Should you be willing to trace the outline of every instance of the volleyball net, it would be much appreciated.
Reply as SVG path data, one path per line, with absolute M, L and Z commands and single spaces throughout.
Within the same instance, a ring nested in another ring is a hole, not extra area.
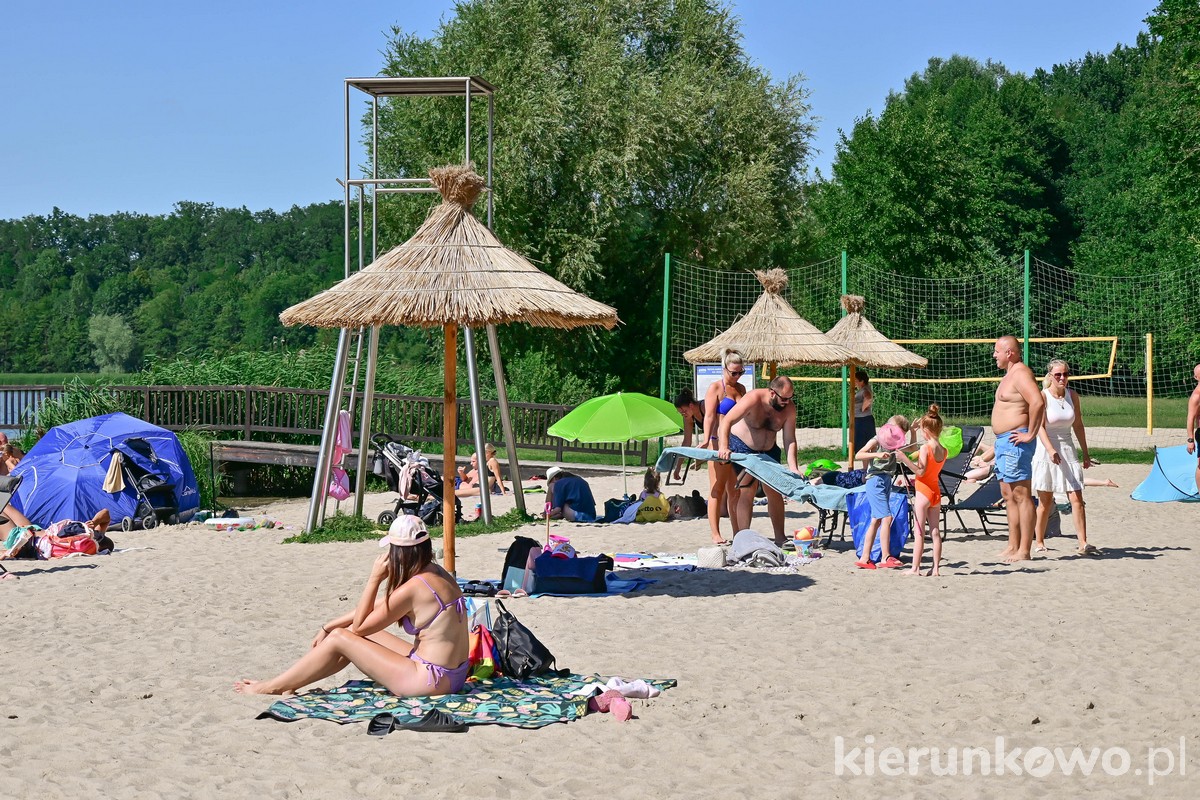
M 973 264 L 970 273 L 948 278 L 922 278 L 844 256 L 812 264 L 784 268 L 790 280 L 785 296 L 798 313 L 821 330 L 830 330 L 842 314 L 839 302 L 843 290 L 866 297 L 865 317 L 883 334 L 929 360 L 927 368 L 869 371 L 879 422 L 894 412 L 916 417 L 935 401 L 948 421 L 958 424 L 988 424 L 1000 373 L 991 355 L 997 336 L 1016 335 L 1036 376 L 1044 375 L 1050 358 L 1068 361 L 1072 386 L 1082 397 L 1088 429 L 1105 428 L 1088 439 L 1093 447 L 1142 449 L 1153 443 L 1174 443 L 1185 424 L 1186 398 L 1193 387 L 1192 368 L 1200 359 L 1200 320 L 1188 311 L 1200 292 L 1200 276 L 1184 269 L 1141 276 L 1114 276 L 1080 273 L 1032 257 Z M 668 399 L 692 383 L 692 367 L 681 354 L 711 339 L 747 312 L 763 291 L 752 271 L 717 270 L 668 256 L 665 386 Z M 798 424 L 805 428 L 844 428 L 843 371 L 829 368 L 787 367 L 779 370 L 797 382 Z

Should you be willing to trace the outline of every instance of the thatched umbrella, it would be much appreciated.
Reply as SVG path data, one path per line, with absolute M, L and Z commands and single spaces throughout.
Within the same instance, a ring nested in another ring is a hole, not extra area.
M 926 359 L 900 346 L 878 331 L 862 314 L 866 302 L 862 296 L 852 295 L 842 295 L 841 304 L 847 313 L 828 333 L 828 337 L 858 354 L 858 366 L 885 369 L 923 368 L 929 363 Z M 855 427 L 853 410 L 849 415 L 849 448 L 853 449 Z M 851 363 L 849 375 L 850 391 L 853 392 L 856 364 Z
M 813 325 L 802 318 L 782 296 L 787 287 L 788 279 L 785 270 L 754 271 L 765 291 L 746 314 L 737 320 L 726 330 L 708 342 L 685 352 L 683 357 L 690 363 L 720 362 L 724 349 L 737 349 L 747 361 L 769 364 L 769 378 L 775 378 L 776 365 L 843 366 L 855 360 L 855 353 L 831 339 Z
M 526 259 L 503 246 L 493 233 L 470 212 L 486 182 L 470 166 L 450 166 L 431 170 L 430 178 L 444 198 L 411 238 L 335 286 L 285 310 L 279 317 L 285 325 L 306 324 L 322 327 L 356 328 L 381 325 L 442 326 L 445 338 L 444 441 L 444 500 L 445 552 L 447 568 L 454 572 L 454 464 L 457 423 L 455 387 L 457 329 L 520 321 L 535 326 L 568 329 L 596 324 L 610 330 L 619 322 L 615 309 L 578 293 L 538 269 Z M 322 491 L 324 476 L 318 474 L 316 491 Z M 509 454 L 516 470 L 516 452 Z

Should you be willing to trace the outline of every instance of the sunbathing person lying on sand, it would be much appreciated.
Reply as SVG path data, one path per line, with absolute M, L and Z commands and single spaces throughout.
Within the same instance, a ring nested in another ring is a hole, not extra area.
M 964 477 L 967 482 L 985 483 L 992 478 L 994 466 L 994 447 L 990 445 L 984 445 L 978 452 L 971 462 L 971 469 L 965 473 Z M 1087 477 L 1083 482 L 1085 486 L 1096 487 L 1120 488 L 1112 479 L 1100 479 Z M 1092 464 L 1099 464 L 1093 459 Z
M 424 524 L 414 515 L 404 515 L 395 520 L 379 545 L 389 549 L 377 558 L 355 610 L 322 625 L 306 654 L 280 675 L 265 681 L 240 680 L 233 687 L 242 694 L 292 694 L 301 688 L 332 675 L 352 664 L 398 697 L 433 696 L 459 692 L 465 684 L 469 667 L 467 618 L 464 599 L 453 576 L 433 562 L 432 545 Z M 397 621 L 412 638 L 411 642 L 384 630 Z M 386 580 L 382 603 L 376 597 Z
M 110 515 L 107 509 L 103 509 L 90 520 L 83 522 L 68 520 L 59 521 L 44 529 L 34 524 L 21 512 L 7 504 L 0 515 L 0 560 L 15 559 L 43 559 L 58 558 L 68 554 L 82 553 L 93 555 L 101 551 L 112 551 L 115 546 L 106 534 L 110 521 Z

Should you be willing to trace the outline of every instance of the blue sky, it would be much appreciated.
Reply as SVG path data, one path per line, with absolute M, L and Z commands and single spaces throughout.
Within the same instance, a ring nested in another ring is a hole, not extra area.
M 49 213 L 54 206 L 76 215 L 125 211 L 162 215 L 181 200 L 278 210 L 342 197 L 335 179 L 343 175 L 343 78 L 376 75 L 391 25 L 428 36 L 455 5 L 445 0 L 334 3 L 327 0 L 209 0 L 205 2 L 43 0 L 9 5 L 0 24 L 0 219 Z M 887 94 L 933 58 L 959 54 L 1001 62 L 1012 71 L 1027 72 L 1134 42 L 1155 0 L 849 0 L 822 2 L 744 0 L 734 3 L 750 57 L 777 78 L 804 74 L 818 125 L 813 164 L 827 174 L 840 129 L 850 130 L 856 118 L 882 109 Z

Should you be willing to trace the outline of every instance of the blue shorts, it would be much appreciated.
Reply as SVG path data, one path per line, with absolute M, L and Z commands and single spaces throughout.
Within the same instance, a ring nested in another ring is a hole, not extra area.
M 745 442 L 735 435 L 730 434 L 729 441 L 729 445 L 731 453 L 758 454 L 768 456 L 778 463 L 781 463 L 782 451 L 778 444 L 773 445 L 769 450 L 756 450 L 749 447 Z M 745 468 L 735 462 L 732 465 L 735 475 L 740 475 Z
M 867 478 L 865 493 L 869 505 L 872 520 L 884 519 L 893 516 L 890 506 L 890 498 L 892 487 L 891 477 L 887 475 L 874 475 Z
M 1031 480 L 1033 458 L 1036 447 L 1036 438 L 1024 444 L 1013 443 L 1009 437 L 1011 433 L 1025 433 L 1028 429 L 1024 427 L 997 435 L 995 446 L 995 472 L 999 481 L 1009 483 Z

